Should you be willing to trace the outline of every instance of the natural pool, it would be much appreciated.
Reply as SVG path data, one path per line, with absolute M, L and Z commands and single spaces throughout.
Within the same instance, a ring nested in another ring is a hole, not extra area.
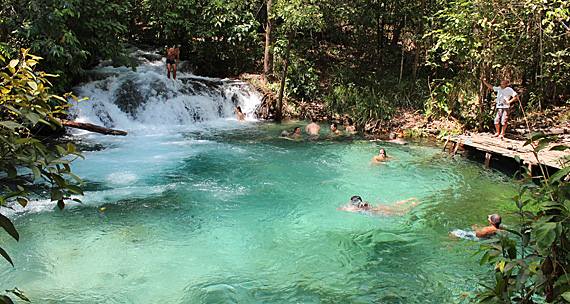
M 448 233 L 455 228 L 468 229 L 474 224 L 486 225 L 486 215 L 495 212 L 505 215 L 503 222 L 508 226 L 513 203 L 508 199 L 516 194 L 516 185 L 505 175 L 464 158 L 441 155 L 441 148 L 431 141 L 417 140 L 406 146 L 370 141 L 361 137 L 331 137 L 326 130 L 318 139 L 291 141 L 277 137 L 281 131 L 305 124 L 295 121 L 282 125 L 252 121 L 238 122 L 232 119 L 222 119 L 188 126 L 157 126 L 136 130 L 126 137 L 106 137 L 98 135 L 76 135 L 87 159 L 74 161 L 73 170 L 88 183 L 82 204 L 70 204 L 61 212 L 50 202 L 42 201 L 8 214 L 15 222 L 22 238 L 17 243 L 4 233 L 0 233 L 0 243 L 12 255 L 16 268 L 5 262 L 0 263 L 0 287 L 11 290 L 15 285 L 36 303 L 464 303 L 461 293 L 473 294 L 479 280 L 488 278 L 489 268 L 478 264 L 478 258 L 468 259 L 477 247 L 464 240 L 453 242 Z M 372 204 L 385 204 L 414 197 L 422 203 L 404 216 L 376 217 L 336 210 L 353 196 L 358 195 Z M 371 166 L 369 161 L 382 147 L 401 161 Z

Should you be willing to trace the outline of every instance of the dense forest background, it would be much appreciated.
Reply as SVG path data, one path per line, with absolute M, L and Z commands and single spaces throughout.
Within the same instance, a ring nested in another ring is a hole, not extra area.
M 137 62 L 129 54 L 130 47 L 166 50 L 170 46 L 181 44 L 181 57 L 197 75 L 224 77 L 253 73 L 260 74 L 265 86 L 278 96 L 274 105 L 278 117 L 283 93 L 292 106 L 302 103 L 326 105 L 328 112 L 350 116 L 361 125 L 392 118 L 397 111 L 407 109 L 420 112 L 430 120 L 455 120 L 469 128 L 482 130 L 489 127 L 491 118 L 488 110 L 493 101 L 482 79 L 497 85 L 503 79 L 510 80 L 522 97 L 512 108 L 511 116 L 543 116 L 554 109 L 564 108 L 566 124 L 570 119 L 570 0 L 450 0 L 383 0 L 195 0 L 3 0 L 0 9 L 0 59 L 4 66 L 0 72 L 0 140 L 0 168 L 3 190 L 0 194 L 0 208 L 13 199 L 25 208 L 36 180 L 43 179 L 51 186 L 49 197 L 61 210 L 74 194 L 83 194 L 81 179 L 71 173 L 69 155 L 81 157 L 73 145 L 45 145 L 34 137 L 39 125 L 57 129 L 68 105 L 65 98 L 56 95 L 69 91 L 82 80 L 86 70 L 105 60 L 136 68 Z M 533 193 L 534 198 L 522 201 L 528 186 L 522 187 L 514 198 L 521 223 L 507 232 L 512 236 L 500 235 L 500 245 L 483 244 L 479 252 L 485 252 L 480 264 L 489 263 L 494 269 L 495 285 L 475 298 L 486 303 L 534 303 L 535 294 L 543 302 L 570 303 L 569 264 L 570 166 L 550 176 L 542 176 L 542 188 Z M 557 139 L 539 133 L 526 140 L 536 154 Z M 19 235 L 10 219 L 0 214 L 0 226 L 17 241 Z M 0 256 L 12 263 L 8 254 L 0 247 Z M 0 295 L 0 303 L 11 303 L 7 297 Z M 16 168 L 29 168 L 32 176 Z
M 9 58 L 17 58 L 21 48 L 30 48 L 30 53 L 43 57 L 38 67 L 49 73 L 60 74 L 59 78 L 52 81 L 59 92 L 69 91 L 72 85 L 80 81 L 85 70 L 103 60 L 112 59 L 118 64 L 135 65 L 125 51 L 128 45 L 166 47 L 181 43 L 181 59 L 188 61 L 196 74 L 207 76 L 235 76 L 244 73 L 261 73 L 277 90 L 281 79 L 285 80 L 285 95 L 292 100 L 326 104 L 330 112 L 350 115 L 361 123 L 374 119 L 388 119 L 400 108 L 420 110 L 430 117 L 453 117 L 475 129 L 489 124 L 490 118 L 484 100 L 488 93 L 481 78 L 497 85 L 501 79 L 509 79 L 522 96 L 522 106 L 530 112 L 540 112 L 557 105 L 566 105 L 570 94 L 570 4 L 563 0 L 502 0 L 496 1 L 466 0 L 445 1 L 437 0 L 404 1 L 386 0 L 292 0 L 211 0 L 207 1 L 159 0 L 3 0 L 0 15 L 0 55 Z M 515 106 L 515 115 L 522 110 Z

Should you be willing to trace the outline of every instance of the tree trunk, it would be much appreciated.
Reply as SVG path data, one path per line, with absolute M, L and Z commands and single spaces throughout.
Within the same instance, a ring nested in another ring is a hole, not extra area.
M 289 57 L 292 44 L 294 36 L 294 34 L 293 30 L 290 30 L 288 34 L 288 42 L 285 54 L 285 59 L 279 91 L 277 103 L 276 113 L 275 120 L 277 121 L 281 121 L 282 119 L 282 104 L 284 88 L 286 80 L 286 76 L 289 63 Z
M 274 61 L 272 45 L 273 40 L 273 36 L 274 20 L 272 14 L 273 0 L 267 0 L 267 14 L 266 33 L 265 37 L 266 39 L 265 44 L 264 63 L 264 67 L 263 80 L 266 82 L 272 78 L 273 74 L 273 63 Z
M 397 83 L 401 83 L 402 78 L 403 74 L 404 62 L 404 58 L 405 52 L 404 54 L 405 47 L 404 43 L 406 42 L 402 41 L 402 46 L 401 44 L 402 49 L 401 60 L 401 64 L 399 78 L 399 82 Z M 407 20 L 407 15 L 405 15 L 404 22 L 404 27 L 403 29 L 405 32 Z
M 412 73 L 414 80 L 418 78 L 418 71 L 420 64 L 420 54 L 422 50 L 424 29 L 424 19 L 420 16 L 417 20 L 418 24 L 416 26 L 416 35 L 414 43 L 415 44 L 415 48 L 414 61 Z M 420 12 L 423 17 L 425 13 L 425 0 L 420 0 Z
M 88 123 L 82 123 L 70 121 L 63 119 L 59 119 L 64 126 L 81 129 L 89 131 L 103 134 L 108 135 L 115 135 L 126 136 L 127 132 L 124 131 L 111 129 L 95 125 Z

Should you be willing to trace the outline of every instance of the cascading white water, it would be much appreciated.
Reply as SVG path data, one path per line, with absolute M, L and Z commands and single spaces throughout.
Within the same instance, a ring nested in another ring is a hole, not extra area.
M 91 81 L 79 86 L 74 89 L 75 95 L 79 98 L 87 97 L 88 99 L 75 104 L 70 113 L 76 121 L 87 122 L 112 128 L 132 130 L 151 125 L 160 126 L 187 125 L 205 121 L 211 121 L 223 118 L 236 118 L 235 107 L 239 106 L 245 114 L 252 114 L 261 97 L 244 81 L 200 77 L 178 71 L 177 80 L 167 78 L 164 60 L 152 62 L 147 61 L 135 71 L 125 67 L 100 66 L 90 72 Z
M 489 213 L 511 214 L 508 199 L 518 193 L 518 187 L 499 174 L 462 158 L 454 159 L 441 154 L 441 148 L 427 141 L 415 141 L 406 146 L 367 140 L 357 136 L 336 136 L 324 127 L 320 136 L 286 140 L 278 135 L 283 131 L 305 126 L 305 122 L 296 121 L 274 124 L 237 121 L 233 108 L 236 104 L 250 114 L 260 98 L 244 84 L 227 80 L 203 78 L 181 73 L 176 81 L 167 79 L 163 61 L 143 64 L 136 73 L 127 68 L 98 67 L 92 74 L 93 80 L 75 89 L 77 97 L 90 97 L 71 110 L 77 120 L 129 131 L 129 136 L 107 136 L 84 132 L 73 133 L 72 140 L 86 159 L 75 158 L 71 170 L 85 181 L 83 204 L 68 202 L 62 212 L 49 198 L 49 190 L 23 208 L 17 203 L 0 211 L 12 219 L 21 236 L 18 243 L 5 233 L 0 233 L 0 244 L 11 256 L 16 267 L 0 259 L 0 287 L 22 289 L 34 303 L 415 303 L 458 303 L 464 300 L 459 295 L 477 288 L 477 279 L 487 275 L 488 269 L 469 259 L 474 249 L 470 243 L 450 239 L 449 231 L 483 222 Z M 413 197 L 422 203 L 405 214 L 372 217 L 370 213 L 353 213 L 337 210 L 353 195 L 360 195 L 372 204 L 385 206 Z M 377 166 L 368 163 L 381 146 L 400 160 Z

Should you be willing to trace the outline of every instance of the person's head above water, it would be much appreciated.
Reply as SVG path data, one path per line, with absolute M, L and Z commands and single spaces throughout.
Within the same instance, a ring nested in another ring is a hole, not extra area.
M 242 113 L 241 107 L 239 106 L 236 107 L 236 108 L 239 113 Z
M 351 202 L 353 203 L 357 203 L 362 202 L 362 200 L 360 196 L 352 196 L 351 198 Z
M 293 134 L 294 133 L 295 134 L 299 134 L 301 131 L 300 127 L 295 127 L 294 130 Z
M 492 214 L 488 216 L 489 223 L 490 222 L 495 228 L 499 229 L 500 225 L 502 220 L 500 215 L 496 214 Z
M 315 116 L 311 116 L 311 121 L 312 123 L 316 123 L 317 120 Z
M 393 132 L 389 134 L 390 141 L 391 140 L 397 139 L 395 138 L 397 137 L 395 133 L 394 134 Z
M 384 156 L 386 156 L 386 151 L 384 149 L 380 149 L 379 154 L 379 155 Z
M 349 117 L 347 117 L 346 120 L 348 126 L 352 126 L 353 124 L 353 122 L 351 118 Z
M 338 125 L 336 123 L 332 123 L 331 126 L 331 130 L 333 130 L 333 131 L 338 129 Z
M 359 196 L 352 196 L 351 199 L 350 203 L 354 206 L 360 208 L 368 208 L 369 206 L 370 205 L 366 202 L 362 201 L 361 197 Z

